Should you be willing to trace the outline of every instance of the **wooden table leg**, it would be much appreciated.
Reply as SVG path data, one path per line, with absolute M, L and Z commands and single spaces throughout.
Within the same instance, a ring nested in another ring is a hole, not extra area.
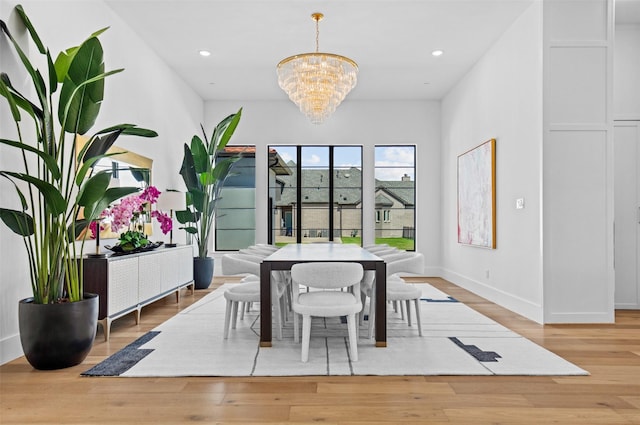
M 376 296 L 376 302 L 375 307 L 376 311 L 375 318 L 375 335 L 376 347 L 387 347 L 386 330 L 387 315 L 386 302 L 386 262 L 376 262 L 376 282 L 375 286 Z
M 262 261 L 260 268 L 260 319 L 260 347 L 272 347 L 272 326 L 271 281 L 271 263 Z

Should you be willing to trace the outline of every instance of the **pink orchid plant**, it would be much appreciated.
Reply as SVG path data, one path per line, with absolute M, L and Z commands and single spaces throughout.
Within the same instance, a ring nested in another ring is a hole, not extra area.
M 121 199 L 120 203 L 104 210 L 99 217 L 109 222 L 113 232 L 117 232 L 124 230 L 143 231 L 145 225 L 140 221 L 150 209 L 152 205 L 156 203 L 161 193 L 155 186 L 149 186 L 139 194 L 134 194 Z M 150 216 L 157 219 L 160 225 L 163 235 L 169 233 L 173 228 L 172 219 L 165 213 L 157 209 L 150 211 Z M 91 235 L 95 239 L 97 228 L 97 222 L 93 221 L 90 225 Z M 104 226 L 101 223 L 100 230 L 104 230 Z

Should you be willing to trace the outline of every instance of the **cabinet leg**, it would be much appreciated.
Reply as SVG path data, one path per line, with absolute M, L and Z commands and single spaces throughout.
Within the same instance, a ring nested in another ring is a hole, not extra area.
M 180 297 L 180 289 L 182 288 L 178 288 L 175 293 L 176 297 L 176 303 L 179 303 Z
M 141 307 L 139 306 L 136 310 L 135 321 L 137 326 L 140 322 L 141 316 Z
M 101 326 L 103 330 L 104 336 L 104 340 L 106 343 L 109 339 L 110 335 L 110 326 L 111 322 L 108 317 L 103 319 L 100 319 L 98 322 Z

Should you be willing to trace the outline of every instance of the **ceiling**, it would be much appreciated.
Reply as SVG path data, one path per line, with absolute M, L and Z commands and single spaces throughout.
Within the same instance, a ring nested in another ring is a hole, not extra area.
M 288 0 L 284 1 L 246 0 L 106 0 L 107 4 L 132 28 L 205 100 L 285 100 L 287 95 L 278 87 L 275 67 L 281 59 L 295 54 L 315 51 L 315 25 L 310 16 L 312 12 L 322 12 L 326 16 L 320 23 L 320 51 L 344 55 L 357 62 L 360 70 L 357 85 L 349 95 L 350 100 L 418 100 L 442 98 L 500 36 L 535 0 Z M 631 10 L 640 5 L 640 0 L 616 0 Z M 430 52 L 437 49 L 444 50 L 444 55 L 435 58 Z M 197 52 L 204 49 L 212 52 L 210 57 L 201 57 Z

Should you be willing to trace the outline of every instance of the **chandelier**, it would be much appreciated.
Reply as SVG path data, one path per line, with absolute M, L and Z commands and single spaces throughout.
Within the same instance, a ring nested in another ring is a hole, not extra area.
M 278 82 L 281 88 L 287 93 L 290 98 L 310 120 L 314 124 L 321 124 L 327 117 L 331 115 L 357 83 L 358 66 L 354 61 L 341 55 L 319 52 L 319 21 L 325 16 L 321 13 L 313 13 L 311 16 L 316 26 L 316 51 L 312 53 L 304 53 L 285 58 L 277 64 Z

